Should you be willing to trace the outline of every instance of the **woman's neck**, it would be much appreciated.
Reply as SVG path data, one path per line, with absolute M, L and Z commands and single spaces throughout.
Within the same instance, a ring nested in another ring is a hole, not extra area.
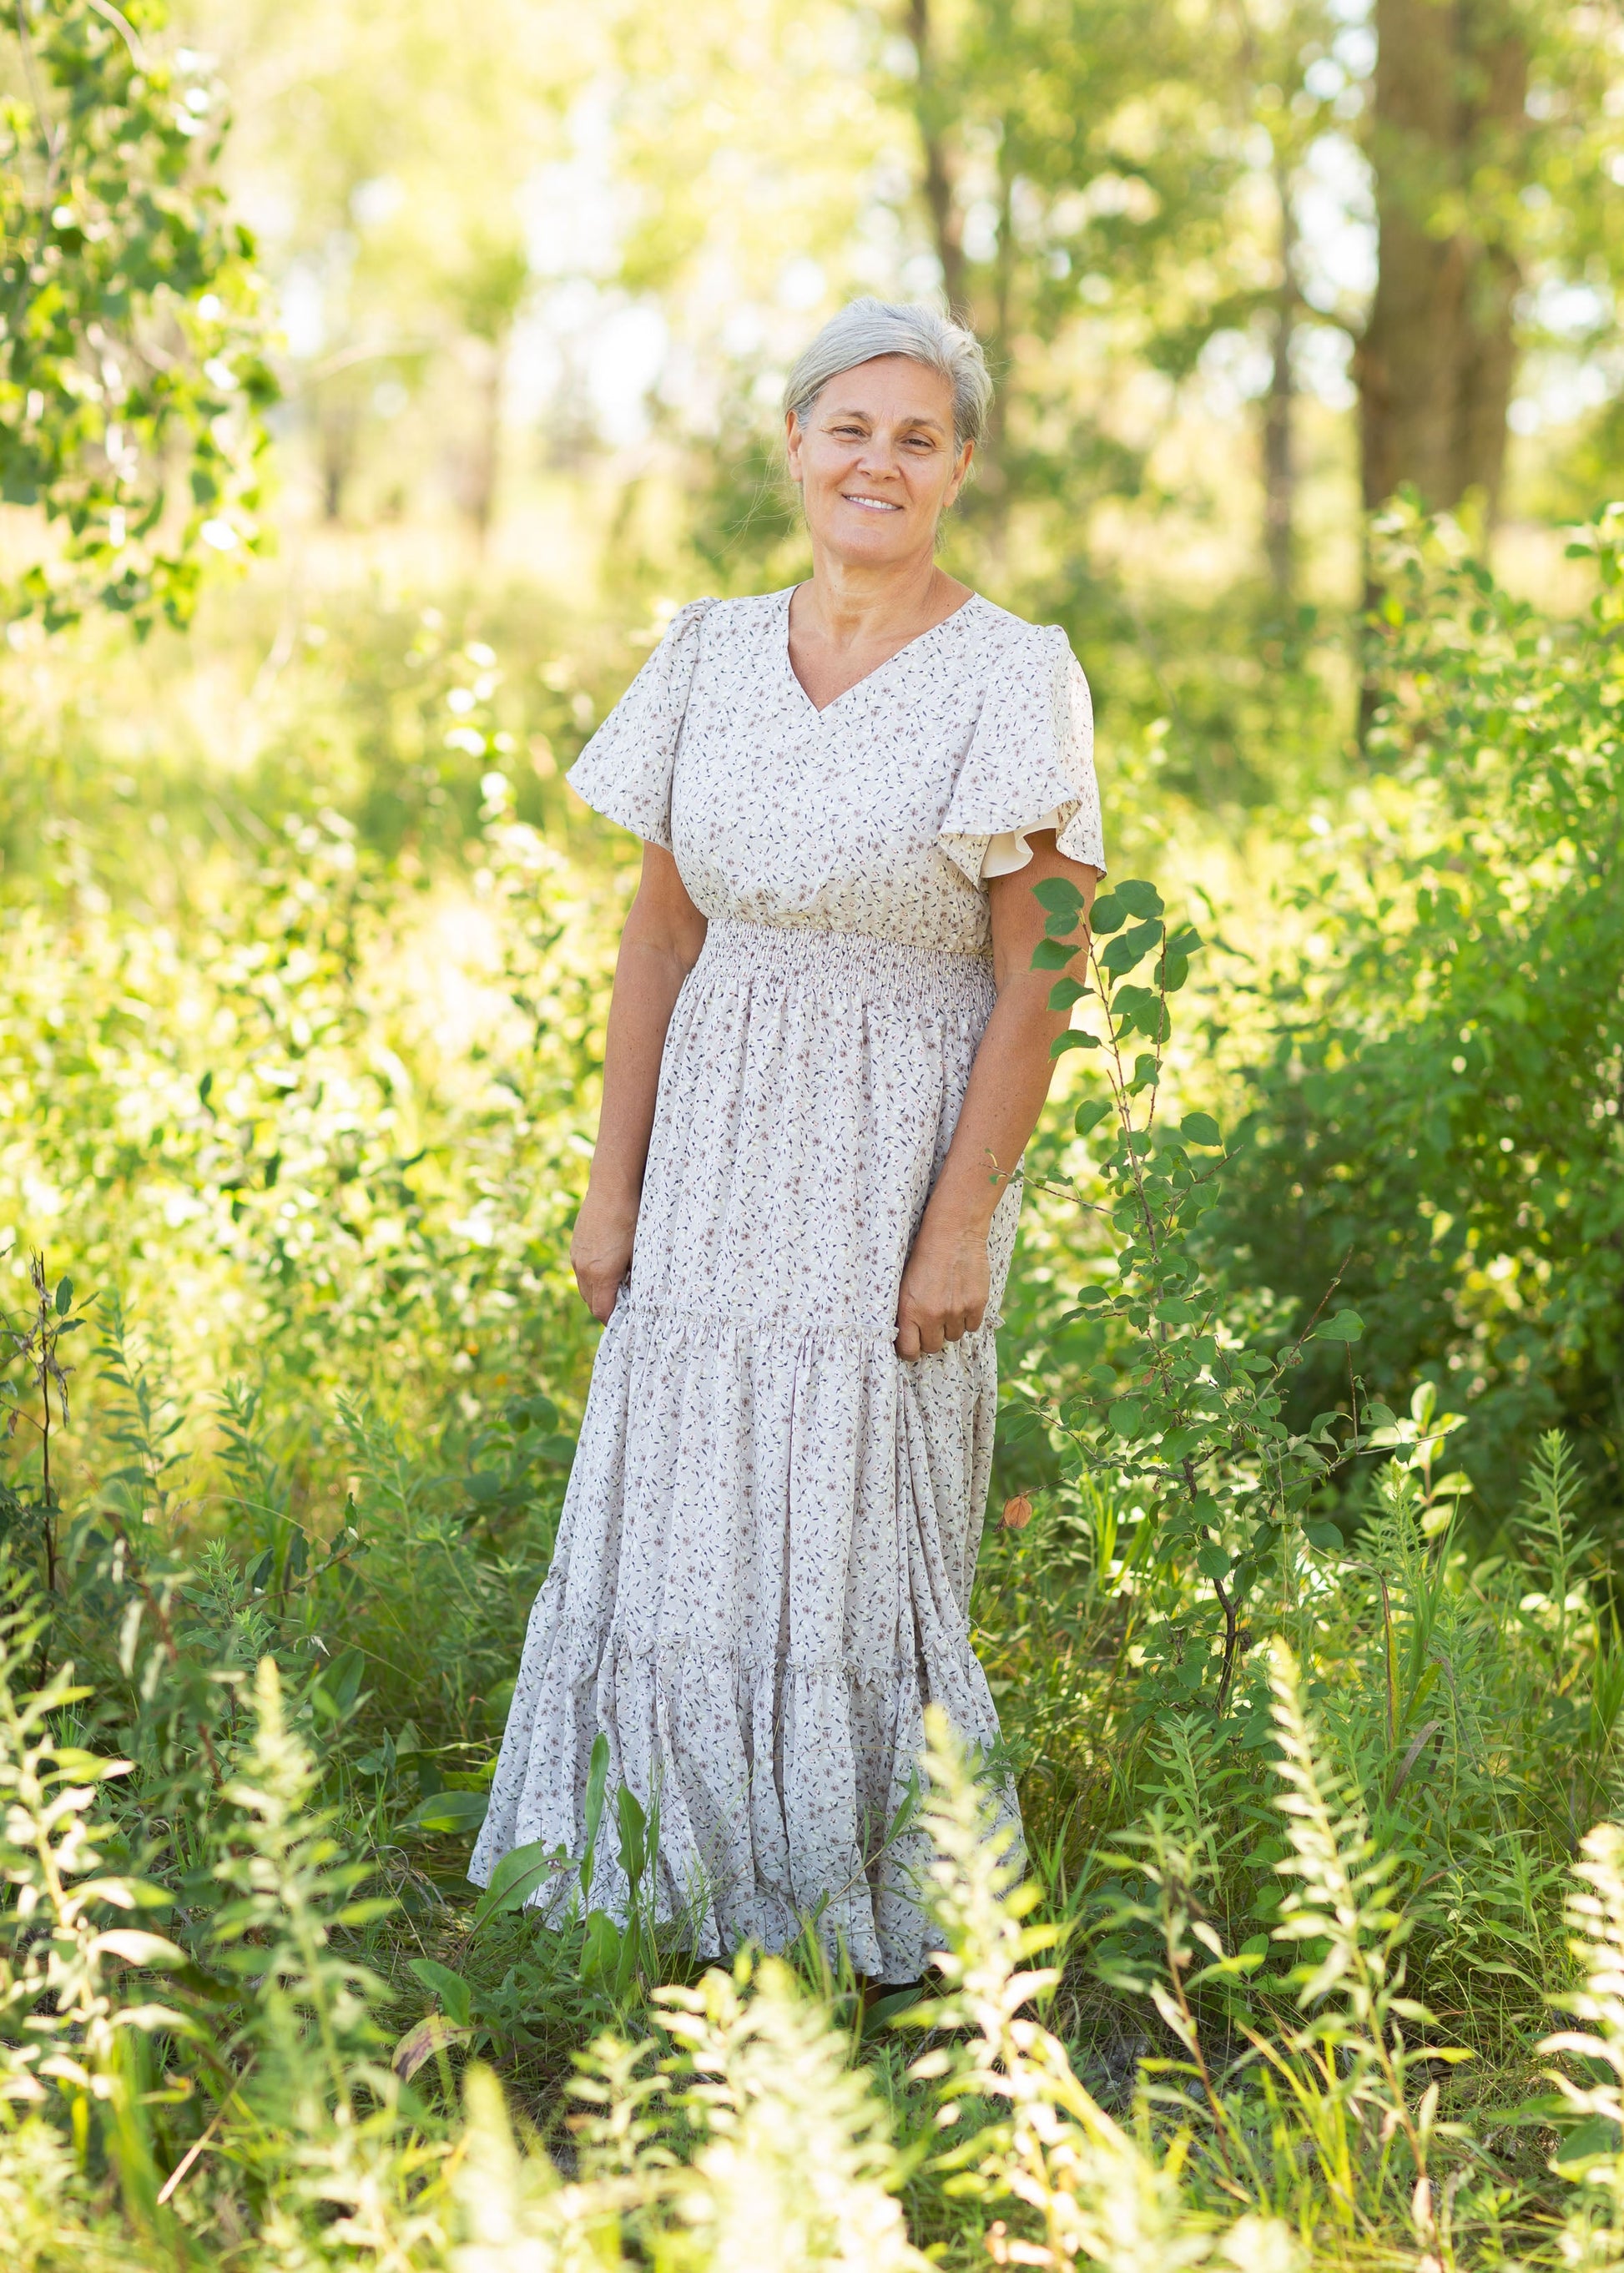
M 816 551 L 813 578 L 797 589 L 792 602 L 793 629 L 837 651 L 900 644 L 945 619 L 970 596 L 969 589 L 941 570 L 931 557 L 883 566 L 846 562 Z

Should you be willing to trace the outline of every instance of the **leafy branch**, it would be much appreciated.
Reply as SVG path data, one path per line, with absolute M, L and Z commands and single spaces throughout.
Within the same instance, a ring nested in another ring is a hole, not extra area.
M 1291 1376 L 1309 1339 L 1351 1346 L 1363 1329 L 1352 1310 L 1326 1315 L 1336 1281 L 1296 1339 L 1270 1354 L 1226 1324 L 1220 1292 L 1204 1276 L 1192 1235 L 1213 1201 L 1226 1156 L 1219 1124 L 1207 1114 L 1192 1111 L 1175 1125 L 1157 1110 L 1173 1024 L 1170 1005 L 1204 942 L 1193 926 L 1169 926 L 1160 894 L 1145 880 L 1126 881 L 1096 900 L 1086 928 L 1082 896 L 1066 879 L 1049 878 L 1034 889 L 1048 919 L 1032 967 L 1056 974 L 1049 1001 L 1057 1010 L 1094 1004 L 1094 1024 L 1060 1035 L 1053 1053 L 1092 1052 L 1108 1091 L 1077 1109 L 1075 1132 L 1101 1144 L 1095 1197 L 1072 1188 L 1068 1196 L 1109 1224 L 1118 1240 L 1116 1287 L 1086 1285 L 1064 1322 L 1081 1324 L 1091 1363 L 1081 1382 L 1039 1410 L 1071 1442 L 1081 1473 L 1109 1467 L 1145 1491 L 1163 1560 L 1188 1551 L 1212 1587 L 1222 1624 L 1215 1711 L 1227 1710 L 1244 1642 L 1243 1605 L 1269 1562 L 1291 1551 L 1284 1533 L 1323 1478 L 1347 1455 L 1362 1449 L 1357 1388 L 1350 1401 L 1351 1440 L 1337 1443 L 1338 1414 L 1321 1414 L 1307 1432 L 1292 1430 L 1283 1415 Z M 1308 1527 L 1311 1546 L 1341 1547 L 1340 1533 L 1327 1524 Z

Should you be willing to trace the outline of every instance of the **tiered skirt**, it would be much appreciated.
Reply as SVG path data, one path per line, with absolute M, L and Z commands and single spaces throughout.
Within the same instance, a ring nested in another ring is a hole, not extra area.
M 994 990 L 984 960 L 844 934 L 716 921 L 670 1023 L 631 1276 L 600 1342 L 553 1567 L 531 1617 L 486 1820 L 470 1872 L 481 1884 L 509 1848 L 537 1840 L 579 1856 L 589 1756 L 600 1730 L 610 1743 L 610 1776 L 658 1808 L 658 1906 L 701 1956 L 727 1952 L 743 1939 L 781 1949 L 808 1924 L 872 1978 L 904 1982 L 921 1972 L 928 1934 L 918 1901 L 921 1834 L 895 1828 L 914 1776 L 926 1702 L 940 1702 L 967 1742 L 990 1752 L 997 1718 L 969 1636 L 968 1601 L 989 1477 L 996 1392 L 995 1318 L 1013 1237 L 1018 1190 L 1000 1202 L 992 1233 L 993 1303 L 981 1332 L 910 1363 L 893 1349 L 900 1273 L 956 1121 Z M 612 1831 L 600 1840 L 592 1900 L 615 1912 L 627 1900 Z

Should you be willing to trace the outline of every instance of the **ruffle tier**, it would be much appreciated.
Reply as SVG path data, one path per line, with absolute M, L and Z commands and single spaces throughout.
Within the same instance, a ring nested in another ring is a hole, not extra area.
M 491 1802 L 469 1875 L 485 1884 L 502 1852 L 533 1840 L 582 1854 L 584 1794 L 593 1739 L 608 1737 L 611 1794 L 621 1782 L 659 1811 L 657 1909 L 704 1958 L 750 1941 L 780 1950 L 816 1916 L 826 1947 L 841 1940 L 857 1969 L 880 1980 L 907 1981 L 921 1973 L 928 1936 L 915 1894 L 923 1851 L 917 1832 L 885 1842 L 917 1770 L 926 1702 L 938 1701 L 969 1743 L 990 1751 L 997 1742 L 996 1713 L 968 1637 L 968 1594 L 991 1455 L 996 1366 L 990 1328 L 914 1365 L 898 1362 L 888 1339 L 688 1317 L 622 1295 L 602 1340 L 553 1568 L 534 1607 Z M 593 1903 L 623 1917 L 628 1892 L 607 1817 L 597 1856 Z

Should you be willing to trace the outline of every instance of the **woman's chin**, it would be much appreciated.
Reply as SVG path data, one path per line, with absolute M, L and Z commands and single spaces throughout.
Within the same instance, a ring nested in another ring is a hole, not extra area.
M 920 550 L 919 536 L 906 515 L 887 516 L 870 521 L 848 510 L 834 517 L 820 534 L 826 551 L 846 565 L 881 566 L 906 561 Z

